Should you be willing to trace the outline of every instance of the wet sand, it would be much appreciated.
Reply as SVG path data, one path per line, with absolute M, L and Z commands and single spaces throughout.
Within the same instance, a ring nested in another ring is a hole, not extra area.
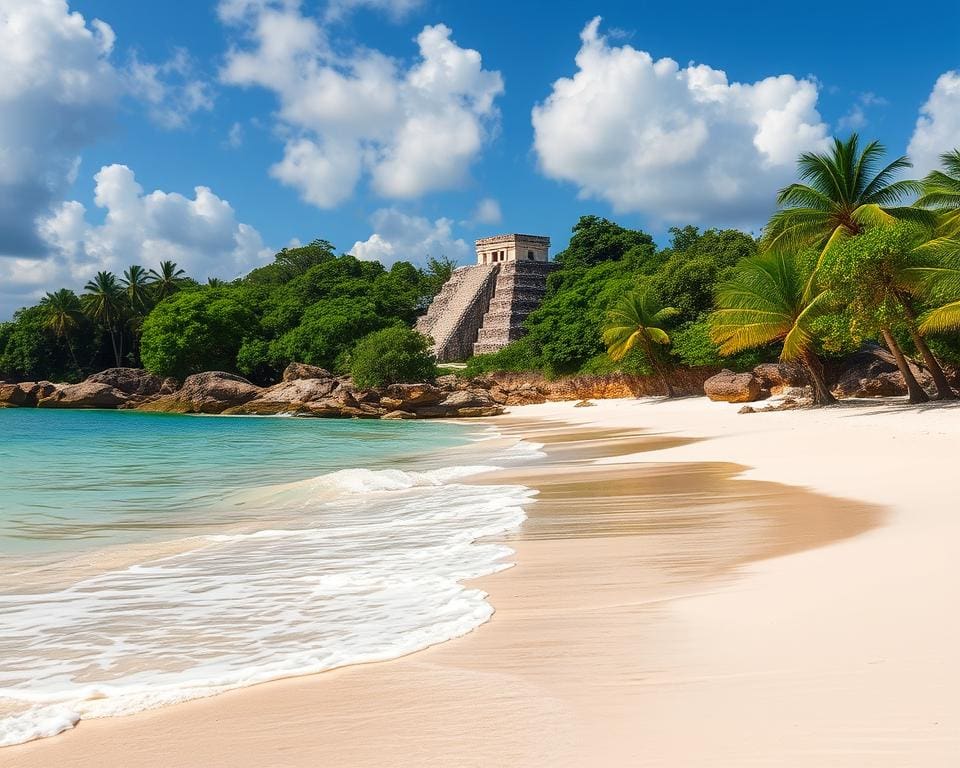
M 697 400 L 664 405 L 634 401 L 608 401 L 588 410 L 561 403 L 515 410 L 519 415 L 496 422 L 502 431 L 544 444 L 549 461 L 484 477 L 477 482 L 521 482 L 541 491 L 525 525 L 508 538 L 517 566 L 481 581 L 497 611 L 492 621 L 469 635 L 398 660 L 281 681 L 125 718 L 83 722 L 69 734 L 0 751 L 0 764 L 12 766 L 534 766 L 955 765 L 958 707 L 948 707 L 956 665 L 940 665 L 918 649 L 907 651 L 925 691 L 930 671 L 940 671 L 941 698 L 918 707 L 909 697 L 919 689 L 896 670 L 897 687 L 887 689 L 883 662 L 860 634 L 875 628 L 849 612 L 849 577 L 877 565 L 861 549 L 889 520 L 884 505 L 835 497 L 763 479 L 744 479 L 744 465 L 761 466 L 775 455 L 770 441 L 791 442 L 809 472 L 846 445 L 840 439 L 818 454 L 806 450 L 841 414 L 784 420 L 781 413 L 743 417 Z M 887 613 L 882 591 L 860 606 L 866 617 Z M 851 547 L 855 556 L 824 568 L 818 557 Z M 947 714 L 941 729 L 922 721 L 934 710 Z M 925 614 L 924 632 L 935 628 L 935 618 Z M 955 622 L 942 623 L 951 640 Z M 896 561 L 882 567 L 895 574 Z

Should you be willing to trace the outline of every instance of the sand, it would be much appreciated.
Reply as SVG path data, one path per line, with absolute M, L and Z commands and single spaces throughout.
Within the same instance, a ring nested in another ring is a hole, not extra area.
M 541 468 L 512 469 L 508 476 L 542 491 L 524 528 L 509 538 L 518 565 L 481 581 L 497 611 L 492 621 L 467 636 L 401 659 L 277 682 L 125 718 L 84 722 L 63 736 L 0 751 L 2 766 L 817 766 L 955 766 L 960 764 L 960 551 L 955 482 L 960 406 L 911 407 L 887 404 L 737 416 L 737 407 L 689 398 L 674 401 L 604 401 L 580 410 L 567 403 L 519 408 L 498 423 L 503 430 L 543 442 L 551 460 Z

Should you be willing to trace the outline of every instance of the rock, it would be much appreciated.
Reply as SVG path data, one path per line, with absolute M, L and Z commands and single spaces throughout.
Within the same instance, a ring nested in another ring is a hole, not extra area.
M 456 416 L 456 411 L 441 405 L 433 405 L 431 406 L 420 406 L 415 410 L 415 414 L 418 419 L 441 418 L 446 418 Z
M 436 386 L 443 392 L 453 392 L 466 387 L 467 383 L 464 379 L 454 374 L 450 374 L 446 375 L 440 376 L 436 379 Z
M 385 394 L 389 399 L 401 401 L 403 409 L 408 410 L 421 406 L 433 405 L 441 401 L 443 394 L 438 387 L 428 384 L 390 384 L 385 389 Z
M 220 414 L 227 410 L 243 405 L 259 396 L 264 391 L 240 376 L 224 372 L 214 371 L 192 375 L 188 377 L 181 388 L 175 393 L 163 396 L 139 406 L 140 410 L 180 413 L 193 413 Z
M 381 406 L 389 410 L 396 410 L 400 409 L 403 404 L 401 400 L 396 399 L 387 397 L 381 397 L 380 402 L 379 400 Z
M 354 397 L 359 403 L 366 404 L 376 404 L 380 402 L 381 398 L 380 394 L 374 390 L 362 390 L 354 392 Z
M 497 405 L 490 405 L 488 406 L 459 408 L 455 413 L 456 417 L 465 417 L 469 418 L 476 417 L 487 417 L 501 415 L 504 411 L 504 407 Z
M 394 410 L 384 414 L 381 418 L 384 420 L 404 420 L 415 419 L 417 418 L 415 414 L 410 412 L 399 410 Z
M 163 379 L 143 369 L 121 367 L 108 369 L 89 376 L 85 381 L 89 383 L 106 384 L 128 395 L 150 396 L 160 394 L 168 394 L 176 390 L 175 379 Z M 173 388 L 169 387 L 172 382 Z
M 283 372 L 282 381 L 287 382 L 299 380 L 318 379 L 326 379 L 333 378 L 333 375 L 325 369 L 319 367 L 301 363 L 290 363 Z
M 128 399 L 128 395 L 108 384 L 85 381 L 78 384 L 63 385 L 47 397 L 38 400 L 37 407 L 44 408 L 93 408 L 114 409 L 124 404 Z
M 760 380 L 762 389 L 768 390 L 773 394 L 779 394 L 785 387 L 803 387 L 807 382 L 805 372 L 800 365 L 786 363 L 766 363 L 756 366 L 753 370 L 753 374 Z
M 787 386 L 781 388 L 777 394 L 780 397 L 789 399 L 790 398 L 811 400 L 812 402 L 814 395 L 812 386 Z
M 227 409 L 224 413 L 231 415 L 235 414 L 254 415 L 274 415 L 282 413 L 299 413 L 303 411 L 306 404 L 330 398 L 340 385 L 336 378 L 307 378 L 284 381 L 262 390 L 258 396 L 247 402 Z
M 488 407 L 496 404 L 492 398 L 490 393 L 481 389 L 470 389 L 451 393 L 446 396 L 440 404 L 443 407 L 454 410 L 458 410 L 466 408 Z
M 724 370 L 708 379 L 703 386 L 705 394 L 712 400 L 735 403 L 752 402 L 758 399 L 762 389 L 760 379 L 752 373 L 742 373 L 738 374 L 728 369 Z
M 36 391 L 37 385 L 31 382 L 17 384 L 7 383 L 0 384 L 0 404 L 12 407 L 32 407 L 36 405 L 37 401 Z
M 580 408 L 587 407 L 593 407 L 597 404 L 589 400 L 582 400 L 575 403 L 574 407 Z
M 757 410 L 750 406 L 743 406 L 738 410 L 737 414 L 752 414 L 757 412 Z

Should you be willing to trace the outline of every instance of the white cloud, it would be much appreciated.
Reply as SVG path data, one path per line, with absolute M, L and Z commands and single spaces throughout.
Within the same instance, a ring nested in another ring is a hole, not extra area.
M 960 146 L 960 71 L 947 71 L 938 78 L 928 99 L 920 110 L 920 115 L 908 147 L 908 153 L 914 164 L 914 175 L 923 175 L 930 171 L 940 167 L 939 156 Z
M 247 44 L 231 49 L 220 78 L 227 84 L 262 87 L 274 92 L 279 100 L 279 126 L 287 136 L 283 159 L 271 168 L 272 176 L 299 190 L 304 199 L 320 208 L 332 208 L 349 198 L 366 174 L 377 193 L 390 198 L 412 199 L 431 191 L 452 188 L 462 181 L 498 119 L 494 101 L 503 90 L 501 74 L 483 69 L 479 52 L 460 47 L 451 38 L 451 30 L 444 25 L 426 26 L 417 37 L 420 59 L 409 68 L 377 51 L 359 48 L 345 55 L 334 50 L 321 24 L 302 14 L 298 0 L 223 0 L 218 8 L 221 19 L 242 29 Z
M 167 61 L 159 64 L 141 62 L 137 55 L 133 54 L 125 75 L 129 92 L 147 105 L 151 119 L 163 128 L 175 129 L 184 127 L 196 112 L 213 110 L 212 90 L 209 83 L 195 76 L 195 67 L 186 49 L 178 48 Z
M 77 171 L 79 152 L 109 129 L 122 88 L 121 80 L 108 60 L 116 38 L 108 24 L 95 20 L 89 24 L 79 13 L 70 13 L 65 0 L 4 0 L 0 20 L 0 192 L 0 256 L 40 256 L 43 242 L 37 236 L 34 219 L 64 195 Z
M 424 4 L 422 0 L 330 0 L 327 7 L 327 18 L 332 19 L 338 19 L 359 8 L 367 8 L 384 12 L 397 21 Z
M 473 216 L 473 220 L 477 223 L 491 225 L 500 223 L 502 219 L 502 213 L 498 200 L 491 198 L 484 198 L 478 203 Z
M 866 92 L 861 94 L 845 115 L 840 118 L 837 123 L 837 128 L 841 131 L 857 131 L 862 129 L 868 124 L 867 109 L 874 106 L 885 106 L 888 104 L 887 100 L 871 92 Z
M 435 257 L 445 256 L 457 260 L 465 258 L 471 251 L 463 238 L 455 238 L 453 234 L 453 221 L 444 217 L 432 222 L 424 217 L 409 216 L 393 208 L 377 210 L 370 219 L 375 231 L 367 240 L 356 242 L 349 252 L 358 258 L 368 260 L 376 260 L 388 265 L 398 261 L 408 261 L 422 264 L 428 256 Z
M 231 149 L 238 149 L 243 145 L 244 139 L 244 130 L 242 125 L 238 122 L 234 122 L 229 129 L 226 140 L 224 142 L 224 147 Z
M 85 205 L 75 201 L 64 202 L 39 221 L 39 232 L 49 248 L 46 258 L 0 260 L 0 277 L 10 282 L 12 298 L 0 311 L 8 314 L 15 308 L 36 299 L 46 291 L 64 285 L 79 288 L 97 271 L 103 269 L 119 272 L 135 262 L 149 268 L 166 259 L 174 260 L 192 277 L 202 281 L 211 276 L 233 279 L 272 255 L 255 228 L 238 220 L 230 203 L 203 186 L 195 187 L 192 198 L 180 194 L 158 190 L 145 194 L 129 167 L 117 164 L 103 167 L 95 176 L 94 204 L 104 210 L 103 223 L 90 223 Z
M 584 27 L 575 76 L 557 80 L 548 99 L 534 108 L 535 147 L 542 172 L 551 178 L 574 182 L 583 196 L 608 200 L 617 211 L 641 212 L 661 223 L 719 223 L 744 226 L 756 224 L 770 211 L 776 190 L 792 179 L 799 152 L 826 147 L 827 129 L 817 110 L 818 88 L 813 81 L 782 74 L 753 83 L 729 82 L 724 72 L 702 64 L 682 67 L 669 58 L 654 60 L 649 54 L 627 45 L 612 47 L 600 33 L 598 17 Z

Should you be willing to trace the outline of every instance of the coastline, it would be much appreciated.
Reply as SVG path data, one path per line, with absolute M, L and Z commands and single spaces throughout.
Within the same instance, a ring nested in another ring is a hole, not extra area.
M 479 581 L 497 612 L 491 622 L 462 638 L 399 659 L 281 681 L 124 718 L 88 721 L 65 735 L 2 750 L 6 766 L 312 765 L 707 765 L 951 765 L 960 751 L 959 659 L 960 623 L 951 612 L 959 589 L 953 551 L 958 532 L 949 487 L 953 445 L 960 434 L 960 410 L 901 408 L 890 403 L 743 416 L 727 405 L 695 399 L 673 401 L 600 401 L 595 408 L 574 409 L 572 402 L 521 407 L 493 423 L 504 432 L 543 442 L 556 462 L 497 473 L 541 490 L 523 530 L 506 538 L 519 565 Z M 663 516 L 665 497 L 681 512 Z

